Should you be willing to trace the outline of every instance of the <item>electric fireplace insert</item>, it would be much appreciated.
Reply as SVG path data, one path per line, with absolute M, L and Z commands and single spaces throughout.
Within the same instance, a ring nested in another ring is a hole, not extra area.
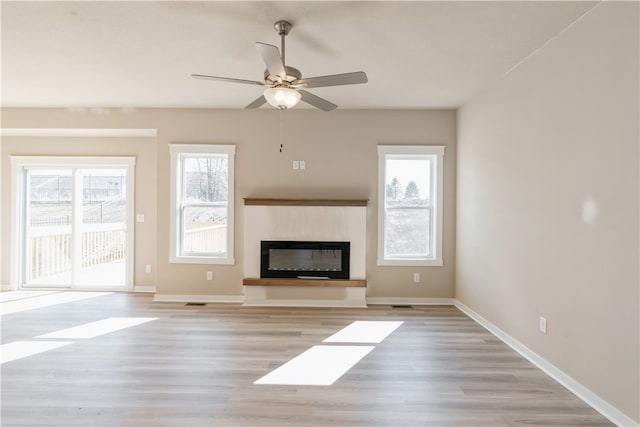
M 350 242 L 302 241 L 261 241 L 261 258 L 260 265 L 262 278 L 306 278 L 329 279 L 349 279 L 349 262 Z

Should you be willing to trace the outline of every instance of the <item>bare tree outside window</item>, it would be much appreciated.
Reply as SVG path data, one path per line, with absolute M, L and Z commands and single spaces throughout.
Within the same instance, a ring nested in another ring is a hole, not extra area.
M 213 203 L 226 201 L 228 192 L 227 173 L 227 157 L 217 156 L 215 157 L 197 157 L 185 159 L 185 180 L 186 200 L 190 202 L 208 202 Z
M 228 159 L 226 155 L 185 155 L 183 162 L 184 196 L 182 212 L 182 252 L 198 254 L 226 254 L 226 233 L 228 214 L 227 206 L 228 198 Z

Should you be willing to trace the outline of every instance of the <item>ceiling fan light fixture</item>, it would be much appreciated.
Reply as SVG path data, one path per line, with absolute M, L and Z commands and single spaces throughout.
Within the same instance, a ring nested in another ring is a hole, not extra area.
M 268 103 L 273 106 L 282 110 L 294 107 L 299 102 L 301 98 L 301 94 L 296 90 L 290 88 L 284 87 L 276 87 L 272 88 L 267 88 L 264 92 L 264 96 Z

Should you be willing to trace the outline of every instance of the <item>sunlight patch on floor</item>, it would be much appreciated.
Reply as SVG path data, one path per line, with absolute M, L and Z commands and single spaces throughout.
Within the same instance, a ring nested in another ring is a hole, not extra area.
M 22 299 L 51 294 L 58 292 L 59 291 L 7 291 L 5 292 L 0 292 L 0 303 Z
M 401 321 L 356 321 L 339 331 L 323 341 L 327 343 L 380 343 L 399 327 L 404 323 Z
M 71 341 L 16 341 L 6 344 L 0 345 L 0 364 L 13 361 L 19 359 L 33 355 L 51 350 L 74 343 Z
M 305 385 L 330 386 L 372 350 L 374 346 L 325 346 L 319 345 L 313 347 L 261 378 L 254 382 L 254 384 L 267 385 Z
M 61 330 L 41 335 L 35 338 L 74 339 L 87 339 L 92 338 L 142 324 L 151 321 L 158 319 L 156 318 L 134 317 L 113 317 Z
M 0 303 L 0 315 L 4 315 L 16 313 L 28 310 L 37 309 L 59 304 L 83 300 L 112 294 L 112 292 L 58 292 L 54 293 L 9 301 Z

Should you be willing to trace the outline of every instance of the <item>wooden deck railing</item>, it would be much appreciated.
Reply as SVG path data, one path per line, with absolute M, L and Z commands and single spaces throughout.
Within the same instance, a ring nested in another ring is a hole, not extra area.
M 28 256 L 27 280 L 34 280 L 44 277 L 65 273 L 71 271 L 72 265 L 71 257 L 72 241 L 71 226 L 30 226 L 27 250 Z M 123 260 L 125 256 L 126 238 L 123 223 L 106 223 L 104 224 L 83 224 L 83 229 L 81 233 L 81 267 L 87 267 L 99 264 Z
M 227 229 L 226 224 L 216 224 L 211 226 L 188 229 L 185 231 L 183 249 L 187 253 L 215 253 L 226 252 L 227 242 Z

